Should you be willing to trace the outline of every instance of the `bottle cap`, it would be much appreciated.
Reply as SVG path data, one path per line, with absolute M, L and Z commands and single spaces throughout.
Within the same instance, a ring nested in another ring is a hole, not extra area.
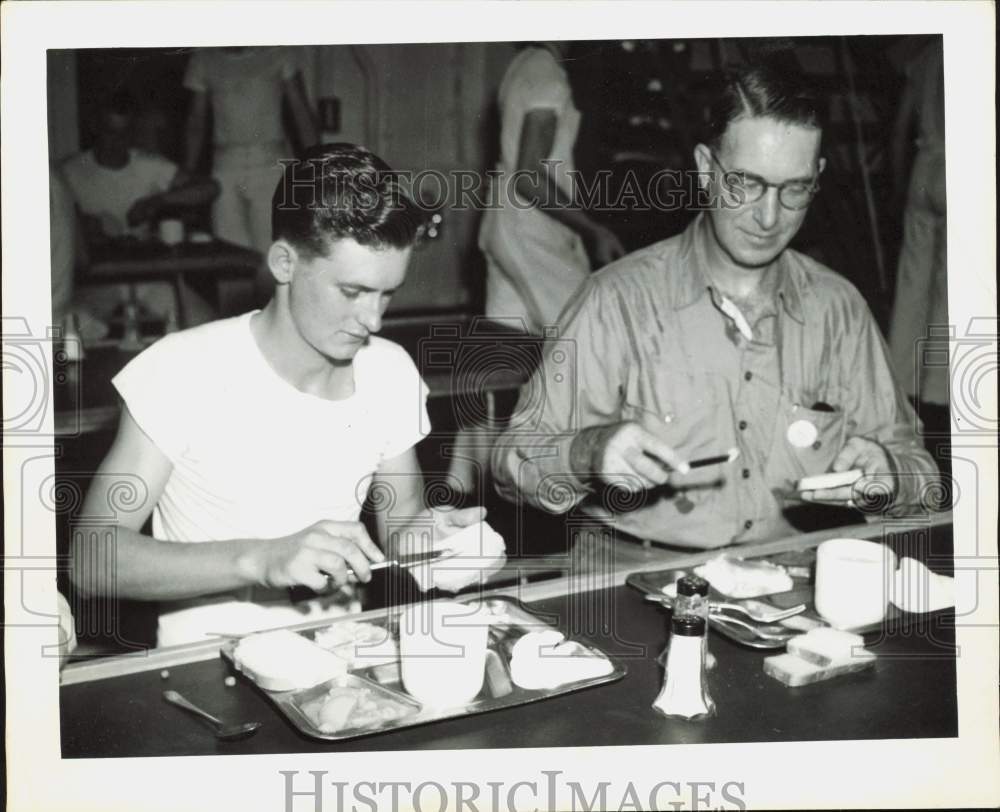
M 682 636 L 703 636 L 706 631 L 706 623 L 703 617 L 696 615 L 685 615 L 674 615 L 671 622 L 671 628 L 672 634 Z
M 703 597 L 708 595 L 709 587 L 709 582 L 703 578 L 695 575 L 688 575 L 680 579 L 677 584 L 677 592 L 679 595 L 690 596 L 698 595 Z

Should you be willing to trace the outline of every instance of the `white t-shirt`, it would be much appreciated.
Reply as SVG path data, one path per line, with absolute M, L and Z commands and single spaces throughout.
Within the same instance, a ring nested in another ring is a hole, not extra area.
M 294 533 L 322 519 L 356 522 L 374 474 L 383 460 L 401 455 L 430 431 L 426 408 L 427 389 L 407 351 L 387 340 L 373 336 L 354 358 L 355 393 L 344 400 L 332 401 L 301 392 L 278 375 L 262 355 L 250 330 L 252 312 L 165 336 L 128 364 L 113 380 L 138 425 L 174 465 L 165 489 L 153 512 L 153 537 L 182 542 L 278 537 Z M 233 595 L 184 602 L 160 618 L 160 646 L 204 638 L 204 631 L 237 631 L 305 620 L 284 601 L 284 614 L 272 612 L 266 617 L 243 596 L 233 604 Z
M 136 149 L 130 149 L 128 163 L 120 169 L 107 168 L 98 163 L 92 151 L 82 152 L 66 160 L 62 167 L 62 173 L 77 205 L 84 214 L 106 218 L 111 221 L 113 233 L 140 235 L 144 226 L 129 229 L 126 215 L 132 205 L 141 198 L 168 190 L 177 172 L 177 166 L 166 158 Z
M 194 91 L 210 93 L 213 116 L 213 137 L 216 148 L 284 140 L 281 107 L 284 82 L 297 74 L 298 68 L 290 52 L 281 48 L 247 48 L 236 51 L 223 48 L 197 49 L 191 56 L 184 78 L 184 86 Z

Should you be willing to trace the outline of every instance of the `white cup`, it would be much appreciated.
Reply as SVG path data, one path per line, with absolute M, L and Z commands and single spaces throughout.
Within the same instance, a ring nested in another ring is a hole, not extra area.
M 885 616 L 897 563 L 895 552 L 882 544 L 854 538 L 838 538 L 824 542 L 817 547 L 814 602 L 817 612 L 832 626 L 839 629 L 854 629 L 880 622 Z
M 165 219 L 159 222 L 159 238 L 165 245 L 172 246 L 182 243 L 184 240 L 184 225 L 182 221 L 175 219 Z
M 399 621 L 401 675 L 405 691 L 423 704 L 435 707 L 448 707 L 463 704 L 475 698 L 482 688 L 489 629 L 489 615 L 476 606 L 449 600 L 438 600 L 412 605 L 401 613 Z

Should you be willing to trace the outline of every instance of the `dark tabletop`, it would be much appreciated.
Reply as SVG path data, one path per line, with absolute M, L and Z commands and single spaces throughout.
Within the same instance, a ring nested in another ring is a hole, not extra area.
M 121 239 L 89 247 L 89 263 L 81 272 L 80 281 L 86 282 L 131 279 L 180 273 L 241 274 L 253 274 L 261 262 L 261 254 L 252 249 L 219 240 L 203 243 L 186 242 L 175 246 L 168 246 L 155 240 L 143 240 Z
M 629 745 L 716 742 L 762 742 L 957 737 L 957 715 L 953 612 L 922 617 L 917 625 L 890 627 L 869 646 L 880 655 L 874 670 L 791 689 L 764 675 L 761 662 L 767 653 L 744 648 L 713 634 L 710 645 L 719 662 L 708 678 L 718 716 L 703 722 L 669 721 L 650 709 L 662 682 L 662 669 L 654 662 L 667 640 L 666 614 L 626 586 L 545 599 L 528 605 L 571 636 L 594 643 L 626 667 L 628 674 L 620 681 L 527 705 L 334 744 L 305 738 L 276 712 L 262 694 L 242 678 L 231 688 L 223 683 L 230 670 L 222 658 L 170 667 L 167 680 L 157 670 L 64 686 L 61 691 L 62 748 L 64 757 L 91 757 L 395 750 Z M 162 701 L 161 692 L 169 686 L 226 719 L 258 719 L 265 724 L 255 737 L 236 743 L 217 743 L 205 726 Z M 908 554 L 918 547 L 940 559 L 941 546 L 907 538 L 900 541 Z M 944 535 L 950 547 L 950 528 L 938 528 L 934 535 Z

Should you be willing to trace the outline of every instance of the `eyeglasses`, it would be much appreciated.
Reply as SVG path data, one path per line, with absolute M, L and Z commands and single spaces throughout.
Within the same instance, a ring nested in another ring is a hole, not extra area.
M 731 195 L 737 198 L 740 205 L 748 205 L 761 199 L 767 190 L 772 187 L 777 189 L 779 202 L 785 209 L 800 210 L 808 206 L 819 189 L 818 177 L 808 181 L 795 180 L 777 184 L 752 174 L 727 170 L 714 154 L 710 152 L 712 159 L 723 172 L 722 187 Z

